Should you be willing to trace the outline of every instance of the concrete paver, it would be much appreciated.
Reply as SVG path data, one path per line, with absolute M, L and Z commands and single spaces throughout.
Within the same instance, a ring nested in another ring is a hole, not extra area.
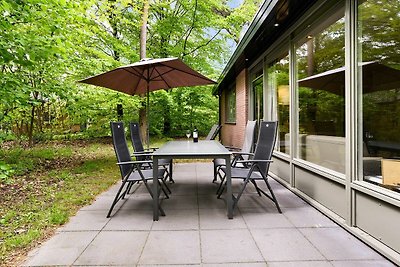
M 230 266 L 236 267 L 295 266 L 333 266 L 337 267 L 360 266 L 394 266 L 391 262 L 350 234 L 274 180 L 270 181 L 283 212 L 278 213 L 274 204 L 267 198 L 258 196 L 251 185 L 247 188 L 236 209 L 232 220 L 227 220 L 225 199 L 216 199 L 217 184 L 212 183 L 212 163 L 183 163 L 174 165 L 174 184 L 169 185 L 172 191 L 170 197 L 161 203 L 167 215 L 156 222 L 152 222 L 152 199 L 144 187 L 140 185 L 134 187 L 135 192 L 116 205 L 111 218 L 105 218 L 119 183 L 97 197 L 94 203 L 81 209 L 67 224 L 59 229 L 54 236 L 40 247 L 30 252 L 24 266 L 189 266 L 219 267 Z M 233 189 L 236 193 L 240 186 L 241 181 L 234 181 Z

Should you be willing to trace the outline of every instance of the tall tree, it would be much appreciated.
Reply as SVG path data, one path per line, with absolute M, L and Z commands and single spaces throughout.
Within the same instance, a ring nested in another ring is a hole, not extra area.
M 147 48 L 146 49 L 147 43 L 147 28 L 149 12 L 149 0 L 144 0 L 143 6 L 142 21 L 140 31 L 140 59 L 143 60 L 146 58 Z M 144 139 L 145 144 L 149 145 L 148 134 L 149 131 L 148 126 L 148 120 L 149 120 L 147 112 L 146 112 L 149 107 L 148 106 L 148 102 L 147 104 L 143 98 L 142 99 L 142 104 L 139 110 L 139 123 L 141 131 L 141 137 L 143 141 Z

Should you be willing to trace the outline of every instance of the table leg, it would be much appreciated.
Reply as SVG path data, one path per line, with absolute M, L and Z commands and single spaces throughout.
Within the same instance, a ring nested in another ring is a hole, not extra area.
M 229 219 L 233 219 L 233 201 L 232 188 L 231 177 L 231 173 L 230 156 L 229 156 L 225 158 L 226 168 L 226 174 L 227 192 L 227 197 L 226 202 L 227 200 L 228 217 Z
M 153 156 L 153 221 L 158 221 L 159 219 L 159 203 L 158 184 L 158 158 L 155 156 Z

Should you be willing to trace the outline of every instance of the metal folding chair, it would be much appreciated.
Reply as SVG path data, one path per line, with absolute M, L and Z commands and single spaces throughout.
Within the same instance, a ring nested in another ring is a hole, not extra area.
M 145 150 L 140 136 L 140 128 L 139 123 L 135 122 L 130 122 L 129 125 L 130 131 L 130 135 L 132 143 L 134 150 L 133 156 L 139 161 L 144 160 L 151 160 L 151 153 L 155 151 L 158 148 L 149 148 L 149 150 Z M 159 161 L 159 165 L 164 167 L 167 174 L 166 178 L 168 179 L 169 177 L 170 182 L 174 182 L 174 181 L 172 177 L 173 169 L 173 164 L 172 159 L 162 159 Z M 151 167 L 151 163 L 149 166 Z
M 215 139 L 219 132 L 222 126 L 217 124 L 213 125 L 205 140 L 215 140 Z
M 122 179 L 122 183 L 115 197 L 108 213 L 107 218 L 111 215 L 113 209 L 119 200 L 123 199 L 135 183 L 136 184 L 142 181 L 152 198 L 153 196 L 152 188 L 148 184 L 148 180 L 152 181 L 153 170 L 149 168 L 143 168 L 143 166 L 151 162 L 146 160 L 140 161 L 141 160 L 132 161 L 132 159 L 127 144 L 124 130 L 124 126 L 122 122 L 110 122 L 114 149 L 116 156 L 118 165 L 120 169 Z M 167 185 L 164 183 L 165 170 L 166 169 L 162 168 L 158 171 L 159 175 L 158 180 L 163 182 L 163 183 L 159 183 L 160 188 L 158 194 L 161 194 L 161 189 L 168 199 L 168 194 L 166 191 Z M 160 206 L 160 211 L 161 215 L 165 215 L 164 212 Z
M 231 166 L 236 166 L 237 164 L 236 165 L 237 160 L 241 160 L 248 159 L 249 157 L 249 153 L 253 152 L 254 144 L 255 129 L 256 127 L 257 121 L 253 120 L 255 121 L 247 121 L 245 132 L 244 140 L 243 144 L 241 148 L 232 147 L 230 146 L 226 146 L 233 154 L 233 158 L 231 164 Z M 214 174 L 213 183 L 217 181 L 217 177 L 219 172 L 219 168 L 225 166 L 225 161 L 226 160 L 217 158 L 218 159 L 214 159 L 213 163 L 214 167 Z
M 235 208 L 247 185 L 250 181 L 254 185 L 259 195 L 263 194 L 274 202 L 279 212 L 282 213 L 277 200 L 268 181 L 268 176 L 269 166 L 272 161 L 271 159 L 276 139 L 278 122 L 274 121 L 263 121 L 260 123 L 258 140 L 256 146 L 252 159 L 242 160 L 238 160 L 237 163 L 248 164 L 248 168 L 231 167 L 231 179 L 239 179 L 243 180 L 243 184 L 236 197 L 232 196 L 234 200 L 233 208 Z M 265 192 L 257 185 L 256 181 L 264 181 L 269 191 L 269 195 Z M 226 183 L 226 181 L 218 192 L 218 197 L 219 199 L 224 190 Z M 223 173 L 221 184 L 225 179 L 225 173 L 226 167 L 221 167 L 220 169 Z

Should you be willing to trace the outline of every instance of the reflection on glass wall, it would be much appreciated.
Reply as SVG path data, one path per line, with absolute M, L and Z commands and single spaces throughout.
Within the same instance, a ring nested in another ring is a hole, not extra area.
M 289 84 L 289 58 L 287 52 L 286 55 L 278 59 L 268 67 L 268 78 L 267 76 L 268 84 L 268 90 L 271 90 L 273 97 L 274 101 L 275 113 L 273 117 L 279 122 L 277 145 L 277 150 L 284 153 L 290 154 L 290 146 L 289 123 L 289 107 L 290 103 Z
M 261 69 L 260 71 L 259 71 L 253 75 L 252 86 L 253 94 L 253 98 L 254 104 L 253 102 L 254 110 L 253 109 L 254 120 L 258 121 L 263 120 L 264 116 L 263 107 L 263 74 Z
M 231 86 L 230 86 L 227 92 L 226 99 L 226 104 L 225 102 L 226 110 L 226 122 L 229 123 L 235 123 L 236 121 L 236 89 L 234 85 L 233 85 Z
M 306 38 L 300 42 L 296 51 L 297 62 L 298 94 L 298 117 L 299 119 L 297 156 L 302 159 L 319 165 L 341 173 L 345 173 L 345 77 L 344 73 L 345 57 L 344 47 L 345 43 L 344 34 L 345 30 L 344 23 L 344 13 L 342 10 L 326 20 L 326 25 L 323 23 L 319 24 L 317 29 L 311 30 Z
M 361 163 L 364 180 L 382 186 L 395 190 L 400 191 L 400 82 L 400 36 L 399 32 L 400 18 L 399 14 L 400 6 L 400 0 L 362 1 L 358 7 L 359 16 L 358 21 L 359 40 L 361 55 L 359 62 L 360 100 L 362 98 L 362 118 L 362 145 L 362 154 Z

